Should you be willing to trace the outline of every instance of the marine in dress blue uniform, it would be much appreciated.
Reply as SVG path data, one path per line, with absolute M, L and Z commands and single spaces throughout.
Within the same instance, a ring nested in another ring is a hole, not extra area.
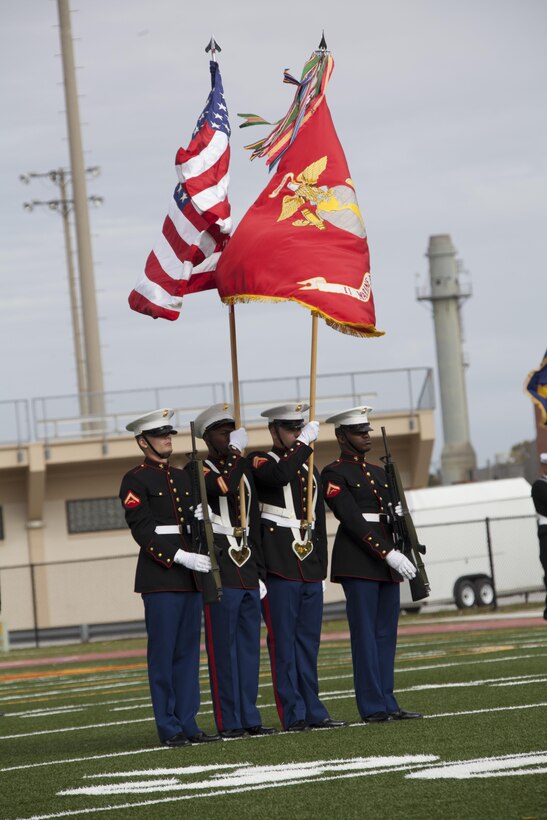
M 544 574 L 544 584 L 547 590 L 547 453 L 540 453 L 540 462 L 543 470 L 543 474 L 540 478 L 533 482 L 531 492 L 533 501 L 537 515 L 539 547 L 539 555 Z M 547 621 L 547 598 L 546 596 L 543 618 Z
M 168 408 L 149 413 L 131 422 L 126 428 L 136 436 L 136 440 L 145 457 L 143 461 L 124 476 L 119 494 L 132 535 L 140 548 L 135 577 L 135 591 L 142 595 L 148 639 L 147 650 L 148 676 L 156 726 L 161 743 L 168 746 L 179 746 L 221 739 L 202 732 L 195 719 L 200 706 L 199 665 L 202 598 L 196 582 L 198 574 L 210 570 L 210 558 L 194 553 L 184 534 L 189 503 L 189 483 L 186 473 L 168 464 L 172 449 L 171 437 L 177 433 L 169 422 L 175 411 Z
M 223 738 L 271 734 L 276 730 L 263 725 L 257 705 L 260 656 L 260 633 L 261 621 L 260 588 L 266 572 L 262 558 L 258 501 L 250 468 L 242 453 L 248 440 L 244 428 L 235 429 L 235 422 L 228 404 L 217 404 L 202 412 L 194 421 L 196 435 L 203 438 L 208 448 L 208 455 L 204 463 L 205 483 L 223 592 L 221 601 L 205 605 L 205 626 L 211 690 L 216 726 Z M 241 520 L 240 482 L 244 487 L 245 539 Z
M 394 670 L 399 610 L 399 586 L 403 578 L 415 577 L 415 567 L 400 551 L 393 549 L 393 535 L 390 523 L 388 487 L 385 470 L 367 461 L 366 456 L 371 447 L 369 416 L 371 408 L 360 405 L 332 416 L 326 421 L 334 423 L 336 435 L 341 448 L 340 458 L 322 470 L 324 498 L 339 522 L 332 555 L 331 580 L 343 586 L 351 638 L 355 693 L 359 713 L 364 721 L 372 723 L 423 717 L 418 713 L 400 709 L 394 693 Z
M 268 452 L 252 452 L 249 457 L 259 497 L 262 521 L 262 547 L 267 573 L 266 582 L 267 594 L 263 601 L 263 612 L 268 632 L 268 642 L 274 690 L 280 720 L 285 730 L 300 731 L 310 728 L 328 728 L 344 726 L 344 722 L 331 719 L 319 696 L 317 661 L 320 641 L 323 605 L 323 582 L 327 574 L 327 541 L 324 504 L 322 498 L 319 472 L 314 470 L 312 501 L 313 521 L 310 540 L 305 530 L 308 514 L 308 460 L 312 452 L 311 444 L 318 436 L 319 422 L 305 423 L 304 413 L 310 406 L 300 402 L 275 407 L 261 413 L 268 421 L 274 447 Z

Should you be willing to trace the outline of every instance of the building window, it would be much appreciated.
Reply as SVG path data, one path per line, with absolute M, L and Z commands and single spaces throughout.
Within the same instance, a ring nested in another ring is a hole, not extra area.
M 126 528 L 125 516 L 119 498 L 105 498 L 78 500 L 70 500 L 66 502 L 68 532 L 71 534 L 122 529 Z
M 3 510 L 1 506 L 0 509 L 0 540 L 4 540 L 4 535 L 3 516 Z

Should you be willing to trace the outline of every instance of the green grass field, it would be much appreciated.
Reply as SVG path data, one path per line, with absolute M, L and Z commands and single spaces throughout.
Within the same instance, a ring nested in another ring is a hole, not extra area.
M 398 646 L 396 685 L 401 706 L 424 712 L 425 720 L 368 725 L 359 722 L 353 695 L 349 642 L 335 639 L 336 625 L 330 624 L 320 655 L 321 695 L 332 716 L 350 721 L 349 728 L 226 741 L 212 745 L 169 749 L 158 746 L 148 693 L 145 658 L 138 654 L 114 657 L 114 653 L 145 648 L 142 640 L 12 651 L 0 659 L 0 817 L 10 819 L 103 816 L 141 820 L 155 818 L 344 818 L 547 818 L 547 626 L 401 635 Z M 278 726 L 267 659 L 263 653 L 259 704 L 264 724 Z M 201 727 L 214 732 L 206 669 L 203 658 Z M 401 619 L 405 626 L 424 623 L 418 617 Z M 98 653 L 113 653 L 106 659 L 92 658 Z M 21 661 L 32 661 L 31 665 L 13 665 Z M 346 622 L 336 624 L 345 632 Z

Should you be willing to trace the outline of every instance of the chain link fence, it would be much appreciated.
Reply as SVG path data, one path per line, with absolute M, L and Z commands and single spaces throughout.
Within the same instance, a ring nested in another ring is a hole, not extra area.
M 85 641 L 90 639 L 144 633 L 140 596 L 133 594 L 132 585 L 136 561 L 136 553 L 88 559 L 25 564 L 0 568 L 0 587 L 3 597 L 2 615 L 12 643 L 66 640 Z M 418 534 L 427 546 L 425 562 L 432 593 L 426 603 L 412 604 L 407 583 L 402 585 L 401 608 L 408 611 L 417 608 L 456 606 L 461 609 L 480 607 L 497 608 L 500 599 L 518 595 L 526 600 L 531 594 L 543 592 L 535 516 L 507 516 L 419 526 Z M 325 616 L 343 614 L 343 594 L 340 585 L 328 583 L 325 601 Z M 336 529 L 335 518 L 328 514 L 330 548 Z

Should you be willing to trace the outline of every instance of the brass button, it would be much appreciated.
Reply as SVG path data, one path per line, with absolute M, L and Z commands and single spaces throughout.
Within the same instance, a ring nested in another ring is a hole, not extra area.
M 382 552 L 382 555 L 386 555 L 386 551 L 384 549 Z
M 275 528 L 273 527 L 271 527 L 269 528 L 270 532 L 274 532 L 275 530 Z
M 180 507 L 176 508 L 178 509 L 178 512 L 182 512 L 182 508 Z
M 172 560 L 169 558 L 167 558 L 166 561 L 168 563 Z
M 162 558 L 160 557 L 162 557 L 162 553 L 158 553 L 158 557 Z

